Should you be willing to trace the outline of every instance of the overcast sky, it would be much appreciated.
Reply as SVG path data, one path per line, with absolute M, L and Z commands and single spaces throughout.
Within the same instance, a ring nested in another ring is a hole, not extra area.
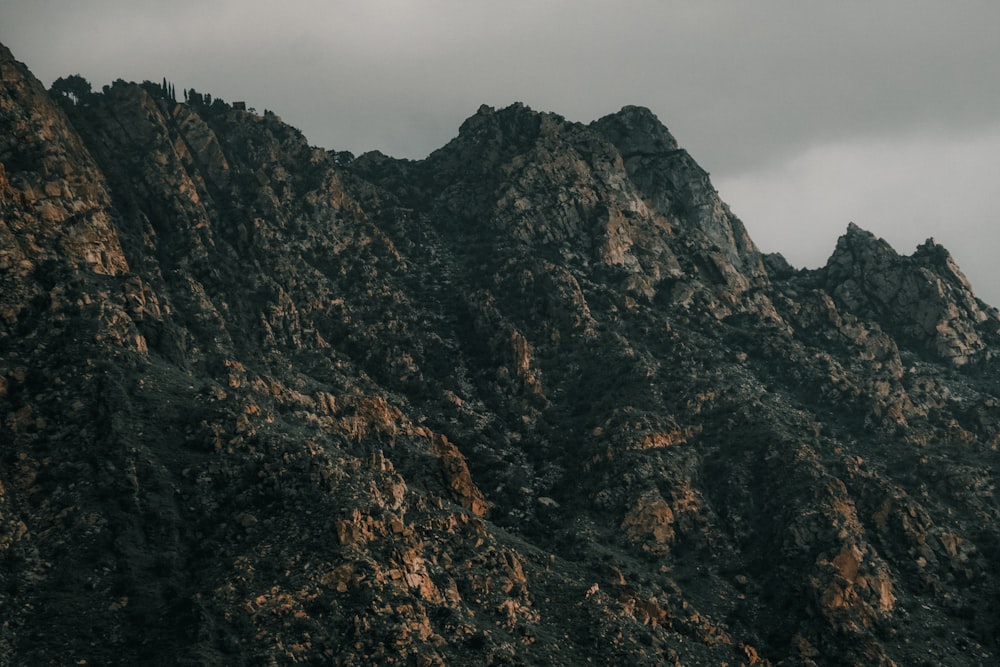
M 0 40 L 44 82 L 78 72 L 97 88 L 116 79 L 162 80 L 278 113 L 317 146 L 360 153 L 374 148 L 395 156 L 419 159 L 448 141 L 481 103 L 504 106 L 517 101 L 585 123 L 632 103 L 650 107 L 712 176 L 717 188 L 763 250 L 781 252 L 796 266 L 822 266 L 850 220 L 886 239 L 903 255 L 930 236 L 950 250 L 982 299 L 1000 306 L 1000 219 L 1000 3 L 996 0 L 879 0 L 826 2 L 795 0 L 491 0 L 267 0 L 0 0 Z

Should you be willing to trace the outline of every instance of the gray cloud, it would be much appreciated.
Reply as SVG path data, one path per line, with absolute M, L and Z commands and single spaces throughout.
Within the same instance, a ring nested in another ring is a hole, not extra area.
M 45 82 L 76 71 L 98 86 L 119 77 L 133 80 L 169 78 L 176 84 L 278 112 L 317 145 L 360 152 L 376 148 L 397 156 L 419 158 L 446 142 L 481 102 L 501 106 L 517 101 L 586 122 L 630 103 L 649 106 L 714 177 L 721 192 L 760 243 L 801 264 L 816 264 L 808 243 L 819 238 L 832 251 L 827 229 L 807 220 L 839 219 L 838 234 L 851 219 L 890 240 L 917 224 L 952 250 L 982 296 L 1000 304 L 999 276 L 976 249 L 1000 246 L 1000 234 L 984 222 L 999 206 L 994 189 L 981 183 L 976 193 L 962 185 L 973 174 L 1000 174 L 996 159 L 972 149 L 992 136 L 1000 103 L 995 64 L 1000 61 L 1000 4 L 990 0 L 884 0 L 877 2 L 806 3 L 787 0 L 677 2 L 570 0 L 485 2 L 446 0 L 361 2 L 224 0 L 208 2 L 1 0 L 0 39 Z M 941 208 L 907 206 L 932 184 L 945 197 L 958 192 L 962 200 Z M 912 147 L 923 146 L 932 155 L 959 145 L 973 146 L 942 161 L 914 158 Z M 813 212 L 796 220 L 775 213 L 776 208 Z M 852 155 L 849 173 L 837 170 L 845 150 Z M 913 246 L 908 235 L 897 249 L 908 252 Z M 881 199 L 872 192 L 894 192 L 893 198 Z

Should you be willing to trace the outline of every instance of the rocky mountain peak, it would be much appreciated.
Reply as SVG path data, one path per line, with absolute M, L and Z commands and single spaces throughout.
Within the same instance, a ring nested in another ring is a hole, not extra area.
M 537 112 L 522 103 L 515 103 L 499 110 L 487 105 L 481 105 L 477 112 L 461 123 L 458 136 L 448 144 L 431 155 L 431 161 L 447 156 L 446 160 L 456 160 L 469 168 L 481 169 L 502 162 L 523 151 L 528 150 L 538 139 L 543 129 L 543 122 L 547 119 L 550 130 L 563 120 L 559 116 Z
M 768 280 L 761 255 L 738 218 L 733 214 L 718 195 L 707 173 L 676 141 L 666 128 L 649 109 L 628 105 L 618 112 L 595 121 L 590 127 L 612 142 L 618 151 L 630 180 L 649 209 L 669 222 L 674 236 L 691 250 L 690 255 L 699 260 L 686 271 L 700 273 L 708 283 L 717 285 L 721 303 L 736 304 L 751 287 Z
M 878 322 L 888 330 L 929 353 L 958 365 L 966 364 L 980 353 L 988 352 L 987 340 L 995 340 L 1000 330 L 997 312 L 976 298 L 969 283 L 946 249 L 929 239 L 910 256 L 901 256 L 885 241 L 851 223 L 822 271 L 832 292 L 848 311 Z
M 1000 519 L 996 469 L 1000 432 L 998 312 L 979 302 L 947 251 L 929 240 L 908 257 L 852 224 L 822 270 L 798 271 L 777 257 L 763 257 L 702 169 L 648 110 L 631 106 L 587 126 L 519 105 L 480 109 L 446 146 L 419 161 L 321 151 L 277 117 L 198 95 L 178 103 L 169 84 L 118 82 L 83 96 L 47 93 L 29 72 L 0 50 L 0 608 L 0 664 L 145 664 L 693 665 L 994 664 L 998 659 Z
M 635 155 L 646 155 L 666 153 L 680 148 L 675 139 L 650 109 L 639 106 L 625 106 L 619 111 L 593 122 L 591 126 L 609 139 L 626 159 Z
M 846 232 L 838 239 L 835 250 L 828 262 L 828 266 L 832 264 L 841 264 L 862 265 L 874 262 L 884 261 L 897 256 L 896 252 L 886 241 L 863 229 L 853 222 L 849 222 Z
M 482 227 L 498 233 L 489 259 L 541 249 L 589 274 L 591 266 L 615 267 L 634 298 L 706 303 L 721 318 L 733 310 L 758 306 L 742 302 L 744 293 L 768 280 L 761 257 L 742 225 L 719 198 L 706 172 L 683 150 L 649 109 L 629 106 L 588 126 L 567 121 L 560 115 L 536 112 L 519 103 L 499 110 L 484 106 L 463 124 L 458 137 L 421 163 L 407 167 L 425 175 L 424 182 L 438 184 L 421 198 L 423 202 L 436 201 L 434 218 L 449 226 L 451 234 Z M 361 164 L 363 177 L 381 179 L 386 167 L 370 169 Z

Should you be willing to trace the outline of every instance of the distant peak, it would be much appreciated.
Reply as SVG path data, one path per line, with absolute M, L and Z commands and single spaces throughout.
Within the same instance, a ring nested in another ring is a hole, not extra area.
M 921 245 L 917 246 L 916 251 L 914 256 L 942 260 L 951 260 L 951 254 L 945 247 L 938 243 L 932 237 L 925 240 Z
M 650 109 L 640 106 L 629 105 L 614 113 L 594 121 L 591 126 L 612 142 L 624 156 L 639 154 L 657 154 L 677 150 L 678 146 L 676 140 Z
M 842 238 L 850 240 L 853 242 L 872 243 L 881 243 L 889 246 L 887 242 L 880 238 L 870 231 L 859 226 L 854 221 L 849 222 L 846 230 Z
M 475 114 L 468 118 L 463 124 L 478 123 L 485 121 L 495 122 L 499 119 L 517 117 L 535 117 L 545 115 L 535 110 L 522 102 L 515 102 L 505 107 L 499 108 L 484 103 L 480 105 Z
M 873 255 L 895 257 L 899 256 L 888 242 L 869 231 L 862 228 L 853 222 L 850 222 L 844 235 L 839 238 L 834 255 L 830 258 L 831 262 L 843 255 L 853 256 L 856 260 L 859 256 L 869 257 Z
M 490 143 L 505 144 L 518 144 L 537 136 L 542 118 L 548 116 L 560 118 L 553 114 L 546 114 L 535 111 L 521 102 L 517 102 L 500 109 L 484 104 L 479 107 L 476 113 L 465 120 L 459 128 L 459 140 L 476 144 Z
M 871 232 L 862 228 L 853 222 L 849 222 L 846 233 L 838 239 L 836 250 L 831 258 L 831 262 L 839 258 L 839 262 L 843 263 L 846 258 L 851 258 L 853 262 L 862 259 L 882 258 L 893 259 L 900 257 L 896 250 L 884 239 L 878 237 Z M 913 254 L 912 259 L 934 264 L 943 267 L 954 267 L 954 262 L 949 251 L 932 238 L 928 238 L 925 242 L 918 246 Z
M 477 111 L 476 115 L 481 116 L 489 116 L 497 114 L 508 114 L 525 113 L 533 114 L 538 113 L 522 102 L 517 101 L 499 109 L 490 105 L 485 104 L 481 104 Z
M 653 112 L 648 107 L 637 105 L 625 105 L 617 112 L 611 115 L 619 118 L 628 119 L 632 119 L 660 124 L 659 120 Z

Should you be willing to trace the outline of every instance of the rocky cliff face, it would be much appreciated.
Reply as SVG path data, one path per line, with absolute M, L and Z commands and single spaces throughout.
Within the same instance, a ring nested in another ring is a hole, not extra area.
M 761 254 L 698 165 L 649 111 L 631 106 L 586 126 L 520 106 L 479 109 L 450 143 L 420 162 L 320 151 L 271 113 L 261 116 L 221 103 L 177 103 L 157 85 L 118 82 L 91 96 L 52 96 L 5 50 L 0 50 L 0 604 L 0 662 L 9 664 L 749 664 L 990 664 L 998 659 L 1000 510 L 995 491 L 1000 431 L 1000 316 L 976 297 L 946 251 L 930 241 L 908 257 L 851 225 L 823 269 L 797 272 L 779 256 Z

